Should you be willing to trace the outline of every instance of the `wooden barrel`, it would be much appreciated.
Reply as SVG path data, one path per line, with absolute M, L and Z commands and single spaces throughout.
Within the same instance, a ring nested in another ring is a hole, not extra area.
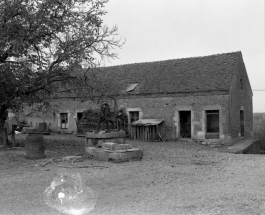
M 44 143 L 44 139 L 43 134 L 35 133 L 29 133 L 26 138 L 26 142 L 25 147 L 26 154 L 25 158 L 30 159 L 40 159 L 45 157 L 44 151 L 45 151 Z
M 46 122 L 42 122 L 40 123 L 39 124 L 39 131 L 42 132 L 46 132 L 47 126 Z

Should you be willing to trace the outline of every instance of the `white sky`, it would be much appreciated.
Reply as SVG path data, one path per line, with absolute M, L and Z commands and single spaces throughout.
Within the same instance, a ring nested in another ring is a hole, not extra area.
M 109 26 L 118 25 L 120 36 L 127 40 L 122 49 L 116 50 L 118 54 L 119 58 L 106 63 L 107 66 L 114 65 L 164 60 L 208 55 L 238 51 L 242 52 L 245 64 L 251 84 L 253 90 L 261 89 L 265 90 L 265 59 L 264 50 L 265 46 L 264 39 L 264 0 L 110 0 L 106 5 L 105 9 L 108 13 L 104 18 L 105 24 Z M 253 91 L 253 112 L 265 112 L 265 91 Z

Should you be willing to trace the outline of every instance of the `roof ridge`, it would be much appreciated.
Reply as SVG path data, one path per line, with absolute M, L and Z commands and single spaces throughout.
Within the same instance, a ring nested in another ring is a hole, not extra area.
M 169 59 L 165 60 L 151 61 L 142 62 L 132 63 L 125 64 L 115 65 L 100 67 L 101 68 L 119 67 L 123 66 L 132 65 L 149 64 L 154 63 L 165 62 L 179 60 L 191 59 L 202 58 L 217 56 L 224 55 L 232 54 L 241 53 L 241 51 L 235 51 L 233 52 L 221 53 L 209 55 L 201 56 L 191 57 L 181 58 Z

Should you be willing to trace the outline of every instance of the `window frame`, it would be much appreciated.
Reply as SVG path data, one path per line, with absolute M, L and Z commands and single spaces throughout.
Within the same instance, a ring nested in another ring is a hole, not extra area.
M 207 110 L 205 111 L 206 117 L 206 133 L 216 133 L 220 134 L 220 110 Z M 218 132 L 214 131 L 209 131 L 208 123 L 209 117 L 209 116 L 213 116 L 214 115 L 218 115 Z
M 69 114 L 66 112 L 61 112 L 60 115 L 60 129 L 68 129 L 69 118 L 68 120 L 69 117 Z M 65 122 L 64 123 L 61 121 L 65 120 Z
M 130 124 L 134 122 L 139 120 L 140 118 L 140 111 L 129 111 L 129 116 Z M 136 116 L 133 115 L 136 114 Z

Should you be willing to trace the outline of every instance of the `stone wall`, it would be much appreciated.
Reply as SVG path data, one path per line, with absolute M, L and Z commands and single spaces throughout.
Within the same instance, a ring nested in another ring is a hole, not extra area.
M 57 131 L 58 129 L 58 119 L 56 115 L 56 110 L 57 112 L 58 107 L 51 108 L 50 112 L 47 111 L 46 113 L 34 111 L 33 107 L 24 107 L 23 114 L 22 116 L 21 114 L 20 120 L 24 120 L 27 121 L 27 124 L 32 126 L 33 127 L 38 129 L 38 127 L 39 123 L 44 122 L 45 122 L 50 125 L 49 129 L 53 131 Z
M 174 139 L 179 138 L 179 126 L 178 111 L 188 110 L 191 111 L 192 138 L 197 139 L 197 132 L 201 131 L 205 131 L 205 110 L 220 110 L 220 138 L 224 139 L 227 136 L 229 136 L 229 95 L 210 95 L 206 96 L 170 97 L 156 98 L 137 98 L 123 99 L 119 100 L 118 105 L 124 107 L 132 109 L 131 110 L 138 109 L 142 111 L 142 118 L 147 118 L 164 119 L 165 125 L 165 131 L 163 135 L 166 139 Z
M 68 99 L 61 99 L 59 100 L 54 101 L 56 102 L 52 102 L 54 109 L 52 107 L 50 112 L 44 114 L 36 112 L 29 114 L 31 109 L 32 108 L 26 107 L 23 113 L 27 115 L 25 118 L 29 125 L 31 124 L 34 127 L 38 126 L 39 121 L 40 122 L 46 122 L 48 125 L 50 122 L 50 130 L 53 132 L 60 132 L 71 133 L 76 131 L 77 130 L 76 123 L 77 114 L 78 112 L 82 112 L 90 108 L 97 108 L 97 106 L 91 102 L 82 102 L 78 100 Z M 68 122 L 67 129 L 61 129 L 60 126 L 60 113 L 68 113 Z
M 251 88 L 245 67 L 243 60 L 240 57 L 239 63 L 236 69 L 237 73 L 236 74 L 233 78 L 230 93 L 231 91 L 231 98 L 230 102 L 231 108 L 230 118 L 231 132 L 231 136 L 234 141 L 238 140 L 242 135 L 241 136 L 240 119 L 240 110 L 243 110 L 244 114 L 244 137 L 249 137 L 253 135 L 253 117 L 252 96 L 252 92 Z
M 133 97 L 125 99 L 119 99 L 118 104 L 119 108 L 126 108 L 127 111 L 140 111 L 140 118 L 159 119 L 164 119 L 164 127 L 162 135 L 166 140 L 170 140 L 179 138 L 179 122 L 178 111 L 191 111 L 191 136 L 196 140 L 198 132 L 206 132 L 206 121 L 205 110 L 219 110 L 220 115 L 219 125 L 220 123 L 220 139 L 224 140 L 229 139 L 230 135 L 229 118 L 229 95 L 203 95 L 192 96 L 181 96 L 175 97 L 171 96 L 159 97 Z M 53 132 L 60 131 L 68 133 L 76 132 L 76 123 L 77 113 L 90 108 L 98 108 L 98 105 L 88 102 L 83 102 L 76 100 L 62 99 L 56 102 L 58 108 L 55 112 L 55 121 L 50 117 L 54 115 L 53 113 L 45 120 L 52 123 L 51 127 Z M 60 113 L 68 113 L 68 129 L 60 129 L 59 120 Z M 35 120 L 30 118 L 31 122 Z

